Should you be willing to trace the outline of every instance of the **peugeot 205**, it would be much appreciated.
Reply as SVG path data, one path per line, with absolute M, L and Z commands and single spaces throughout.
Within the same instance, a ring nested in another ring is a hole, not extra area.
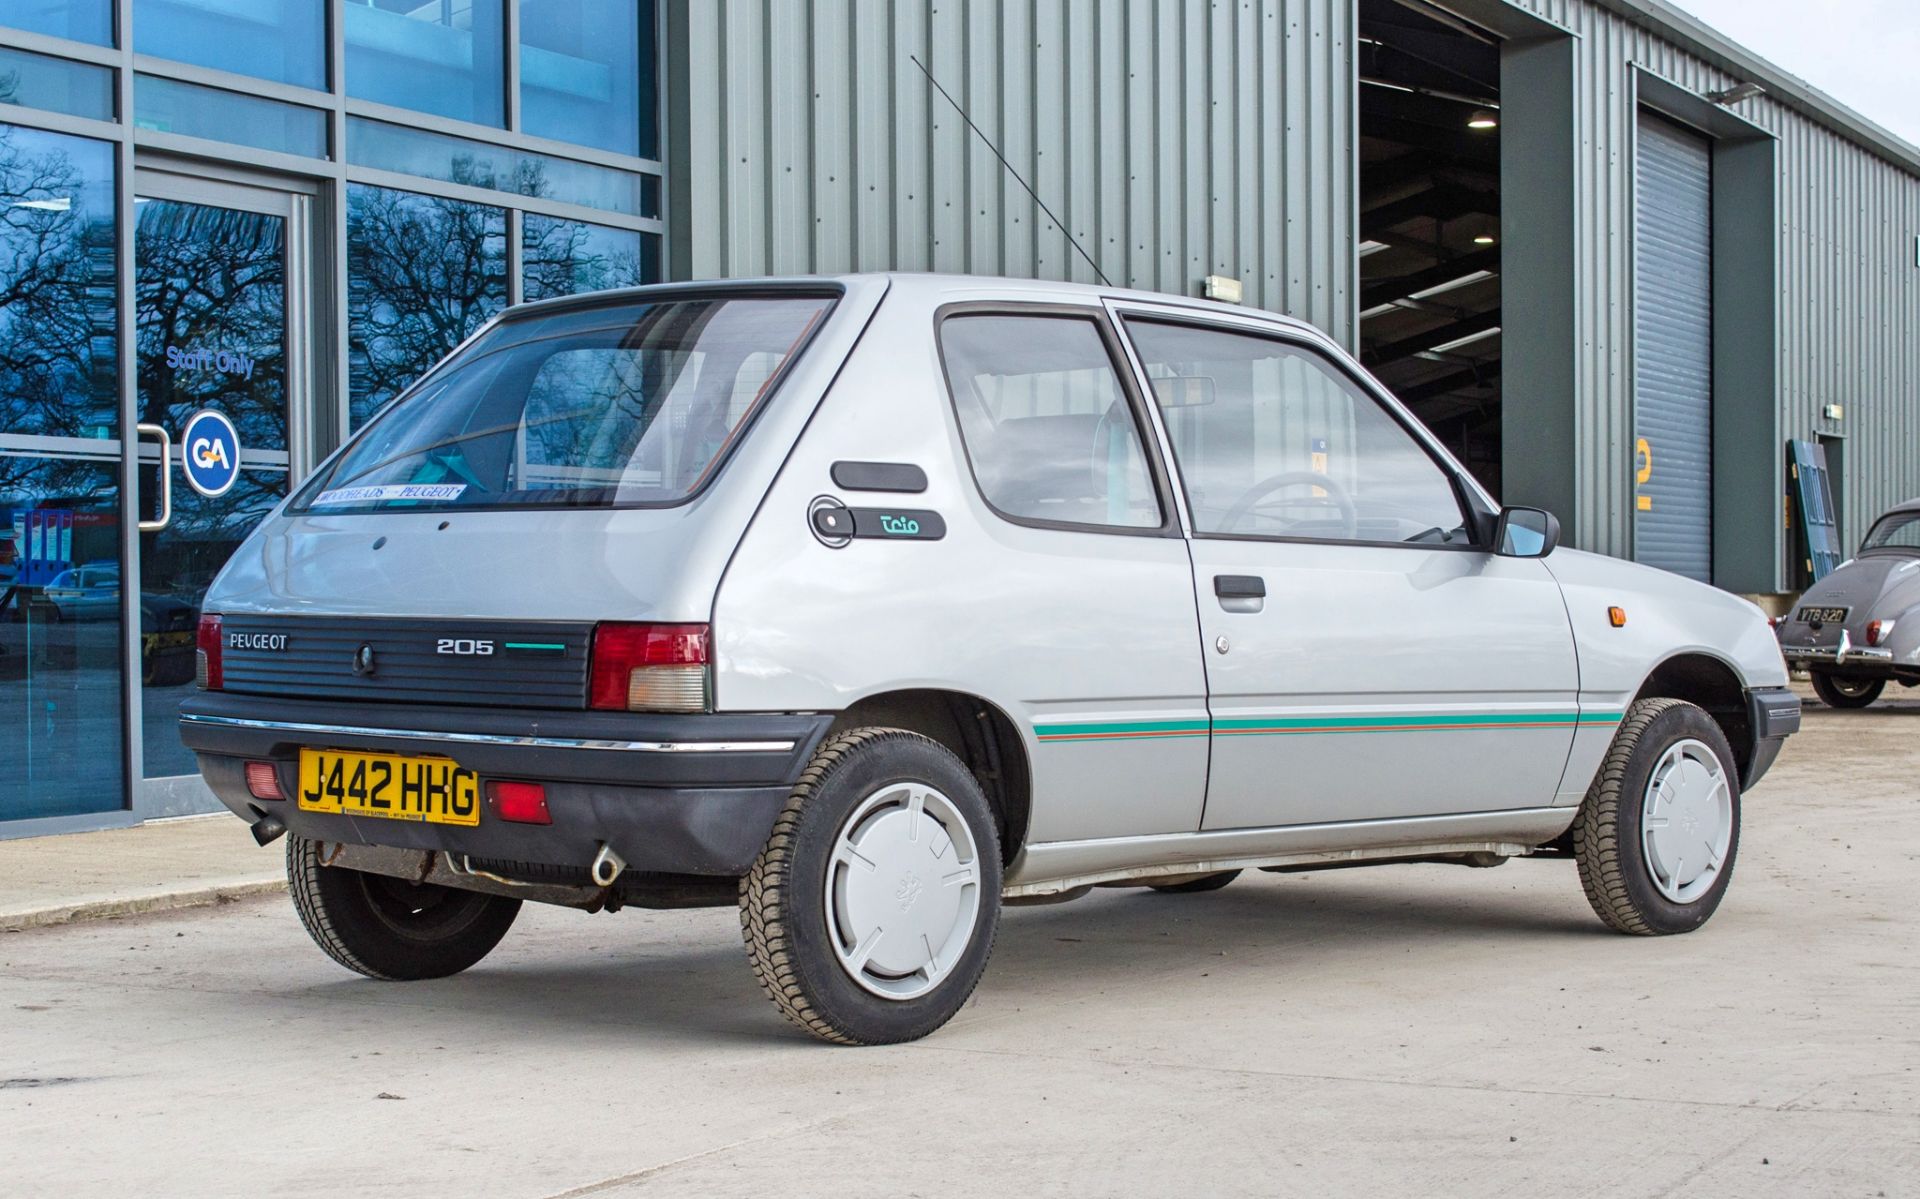
M 446 977 L 482 960 L 530 900 L 587 909 L 737 905 L 752 969 L 785 1017 L 823 1039 L 880 1044 L 925 1036 L 955 1015 L 984 972 L 1003 903 L 1067 899 L 1100 885 L 1205 893 L 1244 872 L 1416 861 L 1488 866 L 1522 854 L 1570 858 L 1599 918 L 1626 934 L 1698 929 L 1722 902 L 1739 849 L 1741 802 L 1800 722 L 1780 652 L 1763 614 L 1744 600 L 1661 572 L 1564 548 L 1549 513 L 1497 506 L 1435 439 L 1328 337 L 1297 321 L 1219 304 L 1114 289 L 964 277 L 883 275 L 656 287 L 530 304 L 503 313 L 364 427 L 256 530 L 210 587 L 198 633 L 201 684 L 180 725 L 212 788 L 264 844 L 284 834 L 292 897 L 306 929 L 339 964 L 379 980 Z

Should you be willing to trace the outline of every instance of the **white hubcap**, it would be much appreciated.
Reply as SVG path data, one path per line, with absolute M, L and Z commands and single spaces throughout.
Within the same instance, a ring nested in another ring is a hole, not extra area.
M 942 793 L 917 782 L 889 783 L 860 804 L 842 827 L 829 865 L 825 912 L 831 940 L 842 967 L 865 989 L 884 998 L 907 1001 L 931 990 L 953 967 L 970 942 L 980 911 L 980 880 L 975 839 L 954 804 Z
M 1694 902 L 1713 886 L 1723 867 L 1732 840 L 1733 812 L 1731 793 L 1722 764 L 1712 749 L 1699 740 L 1687 739 L 1669 748 L 1652 770 L 1645 794 L 1642 815 L 1642 841 L 1647 869 L 1658 890 L 1671 901 L 1683 904 Z

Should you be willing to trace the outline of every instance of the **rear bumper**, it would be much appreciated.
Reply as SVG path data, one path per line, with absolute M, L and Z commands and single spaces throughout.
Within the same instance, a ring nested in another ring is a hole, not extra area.
M 1782 645 L 1782 655 L 1789 664 L 1808 664 L 1813 663 L 1869 667 L 1892 664 L 1894 656 L 1890 649 L 1856 646 L 1837 647 L 1831 646 L 1802 646 Z
M 1797 695 L 1786 689 L 1749 691 L 1747 698 L 1749 723 L 1753 733 L 1753 750 L 1742 776 L 1742 788 L 1750 788 L 1760 781 L 1777 758 L 1787 737 L 1799 731 L 1801 720 L 1801 704 Z
M 605 843 L 637 871 L 726 876 L 744 874 L 764 844 L 792 786 L 831 725 L 831 715 L 755 714 L 666 715 L 343 704 L 204 692 L 182 704 L 181 737 L 197 755 L 205 780 L 226 806 L 250 823 L 269 813 L 301 836 L 328 841 L 464 854 L 477 860 L 584 868 Z M 243 777 L 247 760 L 274 762 L 282 793 L 294 796 L 301 748 L 364 750 L 448 757 L 485 779 L 521 779 L 545 783 L 551 826 L 504 822 L 483 808 L 479 825 L 471 828 L 304 811 L 292 800 L 264 801 L 252 796 Z

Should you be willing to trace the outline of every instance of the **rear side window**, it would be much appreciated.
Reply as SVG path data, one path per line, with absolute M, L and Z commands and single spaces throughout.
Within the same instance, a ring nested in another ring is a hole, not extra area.
M 1863 549 L 1869 550 L 1886 548 L 1903 549 L 1920 549 L 1920 512 L 1906 512 L 1887 515 L 1874 525 L 1864 542 Z
M 682 502 L 702 487 L 832 304 L 827 297 L 738 296 L 684 299 L 564 312 L 502 324 L 374 420 L 326 475 L 302 493 L 300 508 L 317 512 L 518 507 L 660 506 Z
M 1164 522 L 1138 427 L 1097 322 L 1089 317 L 968 314 L 947 317 L 940 325 L 941 348 L 966 450 L 983 497 L 998 513 L 1019 522 L 1130 529 L 1159 529 Z

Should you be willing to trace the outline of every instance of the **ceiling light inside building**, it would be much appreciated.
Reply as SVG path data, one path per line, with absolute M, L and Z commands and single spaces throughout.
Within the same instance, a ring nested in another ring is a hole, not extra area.
M 1482 130 L 1495 129 L 1498 125 L 1498 118 L 1493 111 L 1486 109 L 1476 109 L 1468 119 L 1467 126 L 1471 129 Z
M 1488 233 L 1484 233 L 1474 237 L 1473 242 L 1476 245 L 1487 246 L 1494 245 L 1496 241 L 1494 235 Z

